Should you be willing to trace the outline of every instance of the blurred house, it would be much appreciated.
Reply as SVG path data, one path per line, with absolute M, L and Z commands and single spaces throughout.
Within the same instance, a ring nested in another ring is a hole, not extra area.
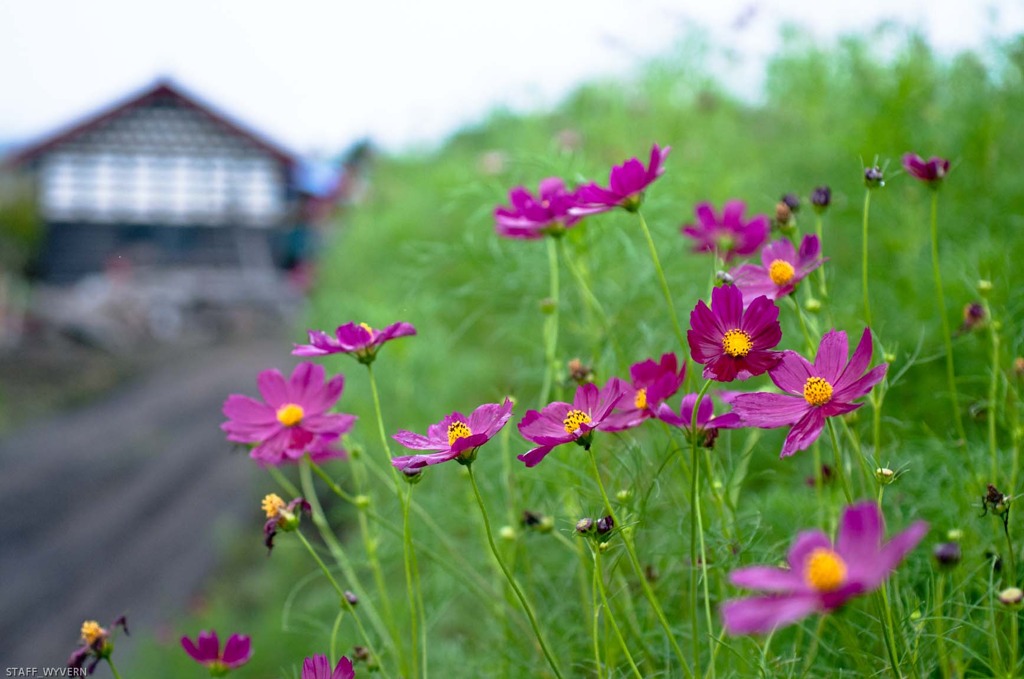
M 45 240 L 34 272 L 43 282 L 68 284 L 94 272 L 146 268 L 269 269 L 301 267 L 311 255 L 317 229 L 323 225 L 336 205 L 350 197 L 356 187 L 358 171 L 367 154 L 367 144 L 358 146 L 344 167 L 307 163 L 289 151 L 183 91 L 179 86 L 163 79 L 135 95 L 69 125 L 65 129 L 14 153 L 6 164 L 34 179 L 39 214 L 45 225 Z

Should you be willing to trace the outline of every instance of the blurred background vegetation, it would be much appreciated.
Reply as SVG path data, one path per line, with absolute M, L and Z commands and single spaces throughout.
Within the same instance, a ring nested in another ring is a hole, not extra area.
M 644 206 L 682 321 L 706 292 L 712 264 L 678 233 L 698 202 L 742 198 L 752 212 L 772 214 L 781 194 L 794 192 L 804 200 L 797 226 L 814 230 L 808 197 L 815 186 L 831 185 L 834 205 L 825 216 L 824 241 L 830 298 L 817 322 L 823 331 L 829 318 L 855 338 L 861 333 L 860 228 L 864 190 L 861 167 L 877 162 L 887 169 L 885 186 L 871 195 L 870 248 L 873 328 L 892 362 L 891 376 L 907 369 L 886 395 L 880 460 L 906 473 L 886 498 L 890 531 L 922 516 L 934 526 L 929 545 L 951 528 L 965 529 L 965 569 L 981 569 L 985 551 L 1003 540 L 992 519 L 978 516 L 980 488 L 967 471 L 965 454 L 985 462 L 989 346 L 986 332 L 960 333 L 954 342 L 963 410 L 969 414 L 967 450 L 954 446 L 927 240 L 930 192 L 899 168 L 904 152 L 949 157 L 954 165 L 939 198 L 940 245 L 948 313 L 955 327 L 963 306 L 977 300 L 977 280 L 993 281 L 990 302 L 1002 336 L 999 439 L 1007 461 L 1016 436 L 1014 358 L 1022 353 L 1023 280 L 1017 264 L 1024 256 L 1024 124 L 1024 38 L 990 46 L 984 53 L 941 57 L 917 35 L 892 26 L 824 48 L 794 29 L 784 33 L 769 68 L 763 97 L 740 100 L 711 76 L 708 61 L 718 48 L 691 39 L 626 80 L 592 81 L 552 110 L 527 114 L 499 111 L 438 147 L 377 159 L 369 192 L 323 253 L 306 323 L 293 334 L 301 342 L 305 327 L 329 329 L 353 319 L 381 327 L 399 320 L 414 323 L 420 336 L 388 344 L 376 365 L 388 433 L 404 428 L 420 432 L 447 413 L 513 395 L 519 402 L 505 438 L 483 449 L 475 468 L 489 490 L 493 520 L 518 528 L 518 514 L 525 508 L 555 516 L 556 531 L 570 538 L 575 517 L 566 513 L 557 488 L 577 471 L 575 450 L 558 451 L 538 469 L 528 471 L 512 458 L 529 447 L 512 427 L 527 409 L 536 407 L 543 371 L 541 301 L 549 294 L 545 243 L 504 241 L 494 234 L 492 212 L 516 184 L 532 189 L 546 176 L 606 182 L 609 167 L 635 155 L 645 161 L 652 142 L 672 146 L 665 175 L 648 191 Z M 263 555 L 255 506 L 251 532 L 231 547 L 232 558 L 195 612 L 158 640 L 133 640 L 135 664 L 124 676 L 179 677 L 194 673 L 176 638 L 210 627 L 253 634 L 256 657 L 238 676 L 296 676 L 303 655 L 327 650 L 335 610 L 333 596 L 297 544 L 284 534 L 269 561 Z M 610 333 L 595 331 L 577 287 L 563 265 L 559 360 L 577 357 L 595 368 L 600 383 L 646 358 L 679 351 L 635 216 L 620 212 L 589 219 L 566 238 L 609 317 Z M 739 468 L 742 450 L 752 450 L 745 484 L 736 490 L 743 538 L 712 533 L 710 549 L 726 570 L 736 565 L 726 551 L 743 551 L 743 563 L 781 558 L 794 531 L 808 527 L 815 508 L 810 454 L 779 462 L 782 432 L 724 435 L 717 450 L 726 480 Z M 655 428 L 599 443 L 613 486 L 654 498 L 638 537 L 640 552 L 660 575 L 655 586 L 677 619 L 685 609 L 688 526 L 681 478 L 674 467 L 658 478 L 656 465 L 673 451 L 663 431 Z M 528 633 L 506 644 L 505 619 L 482 613 L 474 592 L 429 559 L 420 558 L 427 598 L 431 667 L 441 676 L 530 676 L 534 655 Z M 552 645 L 582 663 L 588 658 L 587 614 L 579 610 L 573 552 L 550 536 L 522 533 L 506 545 L 540 609 Z M 413 495 L 451 535 L 478 574 L 500 592 L 461 467 L 448 465 L 429 471 Z M 379 454 L 366 371 L 345 356 L 324 361 L 348 378 L 340 409 L 361 416 L 352 445 Z M 921 549 L 901 575 L 910 584 L 898 607 L 908 617 L 932 587 L 926 549 Z M 381 549 L 397 601 L 404 600 L 400 541 L 385 533 Z M 333 521 L 355 555 L 362 555 L 348 507 L 332 505 Z M 784 308 L 784 348 L 804 350 L 792 312 Z M 378 510 L 399 519 L 393 498 L 379 491 Z M 826 645 L 819 654 L 820 667 L 833 667 L 842 657 Z M 341 651 L 359 642 L 346 621 L 338 638 Z M 870 631 L 861 653 L 877 659 L 884 655 Z M 851 426 L 867 438 L 870 408 Z M 329 467 L 345 487 L 350 482 L 344 462 Z M 783 657 L 797 627 L 772 646 Z M 742 677 L 751 669 L 732 656 L 726 662 Z M 872 624 L 863 606 L 852 613 L 857 624 Z M 733 648 L 758 653 L 752 641 L 737 640 Z M 600 512 L 596 495 L 584 510 Z M 636 596 L 639 616 L 649 615 Z

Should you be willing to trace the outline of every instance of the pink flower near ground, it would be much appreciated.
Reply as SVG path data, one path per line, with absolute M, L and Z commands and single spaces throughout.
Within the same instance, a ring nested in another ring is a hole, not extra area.
M 498 234 L 505 237 L 521 239 L 539 239 L 547 235 L 558 236 L 579 221 L 580 217 L 570 214 L 569 210 L 577 205 L 576 193 L 567 190 L 561 178 L 548 178 L 541 181 L 536 197 L 523 187 L 516 187 L 509 192 L 509 206 L 500 206 L 495 209 L 495 227 Z
M 475 459 L 478 448 L 488 442 L 509 420 L 513 405 L 507 397 L 502 404 L 484 404 L 478 407 L 467 417 L 457 411 L 448 415 L 439 422 L 429 426 L 426 437 L 403 429 L 392 437 L 406 448 L 417 450 L 431 450 L 435 453 L 395 457 L 391 462 L 399 471 L 408 472 L 415 471 L 427 466 L 455 459 L 465 462 L 470 462 Z
M 905 170 L 912 176 L 933 186 L 937 186 L 948 173 L 950 168 L 950 161 L 939 157 L 931 157 L 926 161 L 916 154 L 908 153 L 902 157 L 902 164 Z
M 743 296 L 744 305 L 748 306 L 757 297 L 764 296 L 771 300 L 776 300 L 791 293 L 801 281 L 823 263 L 820 253 L 820 243 L 817 235 L 806 235 L 803 239 L 798 253 L 791 241 L 785 238 L 772 242 L 764 247 L 761 254 L 762 265 L 748 263 L 740 265 L 731 272 L 734 284 L 739 288 Z
M 778 319 L 779 309 L 773 302 L 765 297 L 758 297 L 744 310 L 742 292 L 732 284 L 713 289 L 710 309 L 702 299 L 690 314 L 691 329 L 686 333 L 693 359 L 704 366 L 703 375 L 705 379 L 727 382 L 737 379 L 744 380 L 764 373 L 777 364 L 782 354 L 771 350 L 781 341 L 782 333 Z
M 223 407 L 223 413 L 229 420 L 220 426 L 230 441 L 255 445 L 249 455 L 262 465 L 277 466 L 286 462 L 296 462 L 308 453 L 315 462 L 342 456 L 346 453 L 336 444 L 339 437 L 351 429 L 356 419 L 353 415 L 328 413 L 340 397 L 344 383 L 344 376 L 338 375 L 325 383 L 325 369 L 321 366 L 303 361 L 296 367 L 287 381 L 278 370 L 267 370 L 260 373 L 257 383 L 264 402 L 239 394 L 230 394 Z
M 639 425 L 645 420 L 656 416 L 656 410 L 668 398 L 677 393 L 685 378 L 685 363 L 680 367 L 675 353 L 665 353 L 658 363 L 650 359 L 631 365 L 630 371 L 632 382 L 624 385 L 624 391 L 620 404 L 606 422 L 602 429 L 606 431 L 622 431 Z
M 605 188 L 593 183 L 580 187 L 577 192 L 578 207 L 571 208 L 569 213 L 575 216 L 585 216 L 605 212 L 620 207 L 630 211 L 635 211 L 639 208 L 644 192 L 665 170 L 664 161 L 672 147 L 661 148 L 655 143 L 651 150 L 649 162 L 646 168 L 638 158 L 632 158 L 617 166 L 613 167 L 610 173 L 609 187 Z
M 776 629 L 796 622 L 811 614 L 831 611 L 854 597 L 876 590 L 904 558 L 924 538 L 928 525 L 920 520 L 884 543 L 884 518 L 874 502 L 864 502 L 845 508 L 834 544 L 822 531 L 814 530 L 799 533 L 789 552 L 787 568 L 756 566 L 741 568 L 730 573 L 730 580 L 735 586 L 762 591 L 762 595 L 725 602 L 721 610 L 725 629 L 730 635 L 766 634 Z
M 561 402 L 550 403 L 540 411 L 529 410 L 517 426 L 525 439 L 540 445 L 517 457 L 529 467 L 537 465 L 553 448 L 566 443 L 575 442 L 589 450 L 594 430 L 603 429 L 612 411 L 619 403 L 625 390 L 625 384 L 617 378 L 612 378 L 605 387 L 599 390 L 594 384 L 590 383 L 578 387 L 572 404 Z
M 355 675 L 352 663 L 347 657 L 342 656 L 332 672 L 328 658 L 324 655 L 318 654 L 304 659 L 301 679 L 354 679 Z
M 785 457 L 807 448 L 819 437 L 827 418 L 845 414 L 859 408 L 862 404 L 852 402 L 867 395 L 885 376 L 888 364 L 881 364 L 865 373 L 872 356 L 872 340 L 869 328 L 865 330 L 859 343 L 848 362 L 848 342 L 846 332 L 830 330 L 822 339 L 813 365 L 797 353 L 790 351 L 783 352 L 782 360 L 768 373 L 773 381 L 785 394 L 761 392 L 738 395 L 733 402 L 733 409 L 744 425 L 765 428 L 792 426 L 782 448 L 781 457 Z
M 396 338 L 416 335 L 416 329 L 412 324 L 403 322 L 395 323 L 382 330 L 375 329 L 364 323 L 350 322 L 336 328 L 334 338 L 322 331 L 308 330 L 309 344 L 303 345 L 295 344 L 292 355 L 308 357 L 321 356 L 342 353 L 351 354 L 362 363 L 367 364 L 372 363 L 383 344 Z
M 726 203 L 720 217 L 708 201 L 698 204 L 695 209 L 697 224 L 689 224 L 682 226 L 682 233 L 696 242 L 693 251 L 697 253 L 708 252 L 717 254 L 724 262 L 729 263 L 736 256 L 748 256 L 756 252 L 766 241 L 769 235 L 770 221 L 766 215 L 755 215 L 748 222 L 742 219 L 746 206 L 741 200 L 731 200 Z
M 247 663 L 252 656 L 251 638 L 245 635 L 232 634 L 225 645 L 222 653 L 216 631 L 201 631 L 195 643 L 184 635 L 181 639 L 181 644 L 184 650 L 197 662 L 207 667 L 213 676 L 222 676 L 230 670 L 235 669 Z

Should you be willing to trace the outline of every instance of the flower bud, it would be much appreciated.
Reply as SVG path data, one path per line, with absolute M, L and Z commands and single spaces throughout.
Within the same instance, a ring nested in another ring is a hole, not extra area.
M 884 351 L 883 354 L 883 362 L 891 364 L 896 361 L 897 357 L 895 353 L 890 351 Z
M 1024 599 L 1024 591 L 1016 587 L 1010 587 L 999 592 L 998 597 L 999 601 L 1004 605 L 1011 607 L 1018 607 Z
M 800 201 L 798 196 L 794 193 L 786 193 L 780 198 L 780 202 L 785 205 L 786 205 L 790 212 L 794 214 L 798 212 L 800 208 Z
M 602 553 L 606 552 L 609 548 L 610 547 L 610 543 L 603 541 L 598 544 L 598 548 L 601 553 Z
M 959 334 L 970 332 L 976 329 L 984 324 L 987 316 L 985 308 L 981 303 L 973 302 L 964 306 L 962 313 L 962 323 L 958 331 Z
M 1024 357 L 1016 357 L 1014 361 L 1014 371 L 1015 375 L 1019 378 L 1024 376 Z
M 987 297 L 993 289 L 993 284 L 991 280 L 982 279 L 977 282 L 976 286 L 978 293 L 983 297 Z
M 816 212 L 820 214 L 824 212 L 831 204 L 831 192 L 830 187 L 826 185 L 822 185 L 815 188 L 811 196 L 811 202 Z
M 987 489 L 987 493 L 983 500 L 986 510 L 998 516 L 1002 516 L 1008 512 L 1010 503 L 1013 499 L 1009 496 L 1002 493 L 992 484 L 988 484 Z
M 353 607 L 360 603 L 356 594 L 349 590 L 345 590 L 344 595 L 345 599 L 349 605 Z
M 628 489 L 620 489 L 616 494 L 616 498 L 619 503 L 623 504 L 627 503 L 631 500 L 633 495 L 632 490 Z
M 614 528 L 614 521 L 611 515 L 599 518 L 596 524 L 597 533 L 600 535 L 605 535 L 611 532 Z
M 499 531 L 499 536 L 502 540 L 509 541 L 513 541 L 517 538 L 517 533 L 515 529 L 511 526 L 506 525 L 501 527 Z
M 716 286 L 728 285 L 732 285 L 734 282 L 734 278 L 730 273 L 723 271 L 717 271 L 715 277 L 715 282 Z
M 963 531 L 960 529 L 950 529 L 947 533 L 946 537 L 948 541 L 958 542 L 963 539 Z
M 815 298 L 808 298 L 804 303 L 804 307 L 808 312 L 813 313 L 818 313 L 821 311 L 822 305 L 821 301 Z
M 864 178 L 865 186 L 870 189 L 881 187 L 884 187 L 884 174 L 881 168 L 877 166 L 869 167 L 864 169 Z
M 571 380 L 579 385 L 595 382 L 595 374 L 591 366 L 586 365 L 578 358 L 572 358 L 567 365 L 570 381 Z
M 415 485 L 421 482 L 425 474 L 422 473 L 423 469 L 402 469 L 402 476 L 407 483 L 411 485 Z
M 364 509 L 370 506 L 371 500 L 369 496 L 364 494 L 355 496 L 353 504 L 360 509 Z
M 947 542 L 936 545 L 933 550 L 933 556 L 940 567 L 949 568 L 955 566 L 961 561 L 962 555 L 961 548 L 958 542 Z
M 875 469 L 875 477 L 880 486 L 887 486 L 892 484 L 897 478 L 897 474 L 892 469 L 885 467 L 880 467 Z
M 580 536 L 586 536 L 592 533 L 594 529 L 594 521 L 590 518 L 582 518 L 576 523 L 575 530 Z

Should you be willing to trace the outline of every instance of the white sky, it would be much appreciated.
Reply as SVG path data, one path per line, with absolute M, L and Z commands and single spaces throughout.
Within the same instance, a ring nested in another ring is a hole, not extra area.
M 553 104 L 574 85 L 592 76 L 629 72 L 640 60 L 670 49 L 690 20 L 706 27 L 713 44 L 736 51 L 748 73 L 775 49 L 780 21 L 802 22 L 825 40 L 837 34 L 870 28 L 886 18 L 921 27 L 942 51 L 982 46 L 989 37 L 1024 33 L 1024 0 L 705 0 L 521 0 L 513 4 L 483 0 L 187 0 L 0 0 L 0 139 L 26 140 L 43 135 L 167 75 L 214 106 L 295 150 L 336 152 L 365 134 L 390 147 L 435 140 L 500 104 L 520 107 Z

